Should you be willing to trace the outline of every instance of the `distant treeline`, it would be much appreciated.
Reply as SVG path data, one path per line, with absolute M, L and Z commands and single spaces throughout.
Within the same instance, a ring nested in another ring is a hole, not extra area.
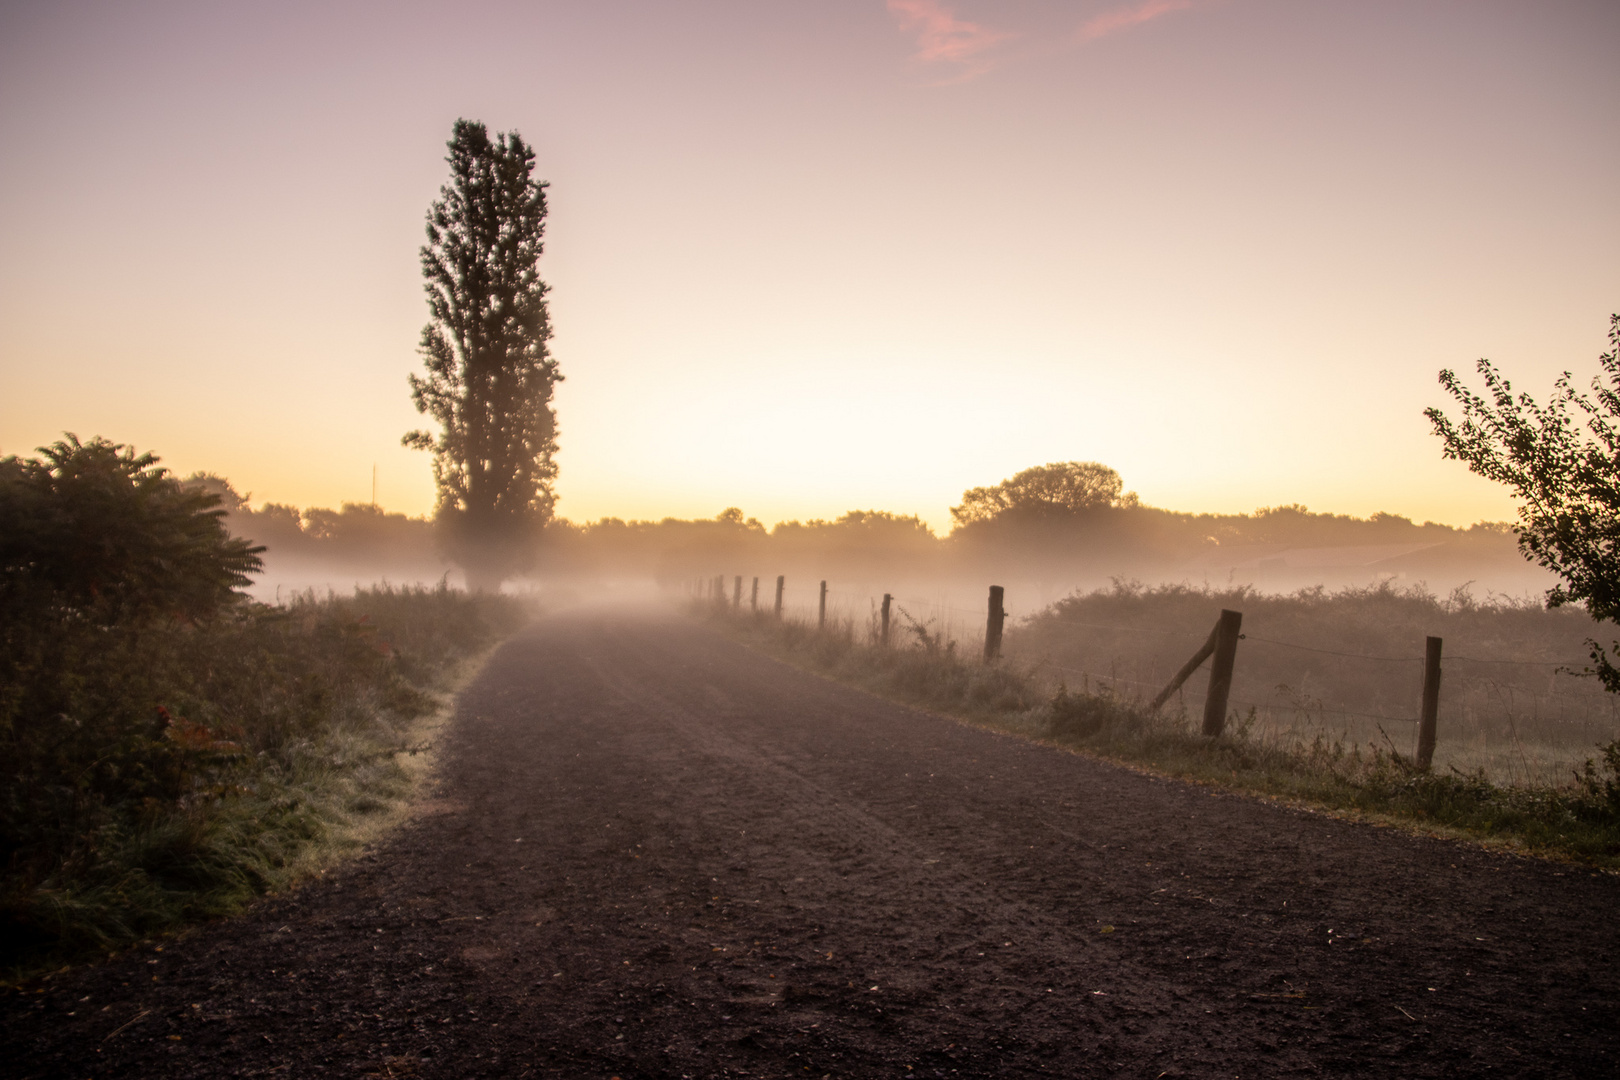
M 250 496 L 239 493 L 227 479 L 213 474 L 196 473 L 182 481 L 186 486 L 201 488 L 220 497 L 220 508 L 226 512 L 226 524 L 233 534 L 266 546 L 266 562 L 274 567 L 301 563 L 318 564 L 348 573 L 390 575 L 406 578 L 437 578 L 450 568 L 437 547 L 435 524 L 428 519 L 383 511 L 369 504 L 345 503 L 337 510 L 319 508 L 301 509 L 280 503 L 264 503 L 256 509 L 249 504 Z
M 1390 563 L 1390 572 L 1421 576 L 1426 569 L 1520 572 L 1528 570 L 1509 525 L 1483 522 L 1464 530 L 1381 513 L 1366 519 L 1310 511 L 1301 505 L 1267 508 L 1240 515 L 1193 514 L 1128 503 L 1053 518 L 1012 514 L 963 523 L 941 537 L 918 518 L 873 510 L 853 510 L 833 520 L 786 521 L 769 528 L 734 507 L 709 520 L 624 521 L 610 518 L 582 525 L 558 521 L 548 531 L 546 564 L 559 570 L 644 573 L 669 582 L 711 574 L 783 573 L 858 580 L 885 578 L 915 580 L 966 575 L 1060 577 L 1220 577 L 1239 564 L 1264 568 L 1268 555 L 1303 549 L 1391 548 L 1365 560 Z
M 1322 567 L 1339 567 L 1348 578 L 1386 573 L 1419 578 L 1471 573 L 1483 579 L 1529 573 L 1508 523 L 1483 522 L 1464 529 L 1382 513 L 1363 518 L 1311 511 L 1300 504 L 1261 508 L 1250 514 L 1195 514 L 1148 506 L 1123 488 L 1116 471 L 1095 463 L 1065 462 L 1030 468 L 992 487 L 969 489 L 952 512 L 953 529 L 940 536 L 917 516 L 855 509 L 833 520 L 783 521 L 770 527 L 733 507 L 710 519 L 552 521 L 542 534 L 539 573 L 649 577 L 669 583 L 715 574 L 788 574 L 861 581 L 999 575 L 1094 581 L 1112 576 L 1228 580 L 1236 567 L 1241 580 L 1263 580 L 1265 567 L 1287 561 L 1306 578 Z M 222 478 L 199 474 L 188 480 L 221 495 L 231 531 L 266 546 L 269 564 L 318 561 L 347 570 L 437 576 L 450 568 L 437 549 L 433 522 L 348 502 L 336 511 L 265 504 L 255 509 Z

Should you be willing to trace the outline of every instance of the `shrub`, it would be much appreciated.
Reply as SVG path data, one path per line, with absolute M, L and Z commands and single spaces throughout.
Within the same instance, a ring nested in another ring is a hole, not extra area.
M 181 487 L 149 456 L 100 440 L 83 443 L 70 436 L 31 460 L 0 460 L 0 964 L 11 966 L 120 942 L 226 910 L 287 879 L 301 852 L 354 816 L 396 800 L 408 786 L 397 762 L 410 721 L 437 707 L 433 691 L 457 662 L 510 632 L 524 615 L 521 604 L 507 597 L 469 597 L 446 589 L 368 589 L 347 597 L 305 595 L 280 608 L 252 603 L 236 591 L 258 565 L 255 548 L 225 534 L 214 494 Z

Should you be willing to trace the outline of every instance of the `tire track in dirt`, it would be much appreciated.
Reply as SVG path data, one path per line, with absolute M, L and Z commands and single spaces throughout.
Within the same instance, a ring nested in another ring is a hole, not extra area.
M 0 1001 L 10 1071 L 19 1076 L 826 1076 L 1601 1075 L 1617 1051 L 1616 878 L 1344 822 L 1137 774 L 875 700 L 758 656 L 676 616 L 599 609 L 550 616 L 504 647 L 462 699 L 437 790 L 416 821 L 368 859 L 243 917 L 37 985 Z

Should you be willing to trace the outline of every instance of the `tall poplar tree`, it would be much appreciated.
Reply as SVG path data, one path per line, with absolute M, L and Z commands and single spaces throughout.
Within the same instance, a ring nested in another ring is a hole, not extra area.
M 538 272 L 546 214 L 546 184 L 534 178 L 534 153 L 515 131 L 490 138 L 484 123 L 458 119 L 448 144 L 451 178 L 429 210 L 421 261 L 431 320 L 423 330 L 420 347 L 427 374 L 409 376 L 417 410 L 437 420 L 441 432 L 413 431 L 403 437 L 403 445 L 432 451 L 438 493 L 437 518 L 445 551 L 463 569 L 471 589 L 498 590 L 501 581 L 531 565 L 540 531 L 553 515 L 557 427 L 551 402 L 555 384 L 563 379 L 547 345 L 551 335 L 545 285 Z

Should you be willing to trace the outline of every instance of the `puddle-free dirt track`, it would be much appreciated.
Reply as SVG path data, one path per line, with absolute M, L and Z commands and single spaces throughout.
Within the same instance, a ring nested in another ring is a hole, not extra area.
M 771 661 L 674 614 L 596 608 L 548 616 L 505 646 L 462 697 L 437 786 L 419 818 L 366 858 L 238 918 L 0 998 L 5 1075 L 17 1078 L 286 1076 L 498 1077 L 1321 1076 L 1610 1076 L 1620 1067 L 1620 878 L 1343 821 L 1153 778 L 884 702 Z

